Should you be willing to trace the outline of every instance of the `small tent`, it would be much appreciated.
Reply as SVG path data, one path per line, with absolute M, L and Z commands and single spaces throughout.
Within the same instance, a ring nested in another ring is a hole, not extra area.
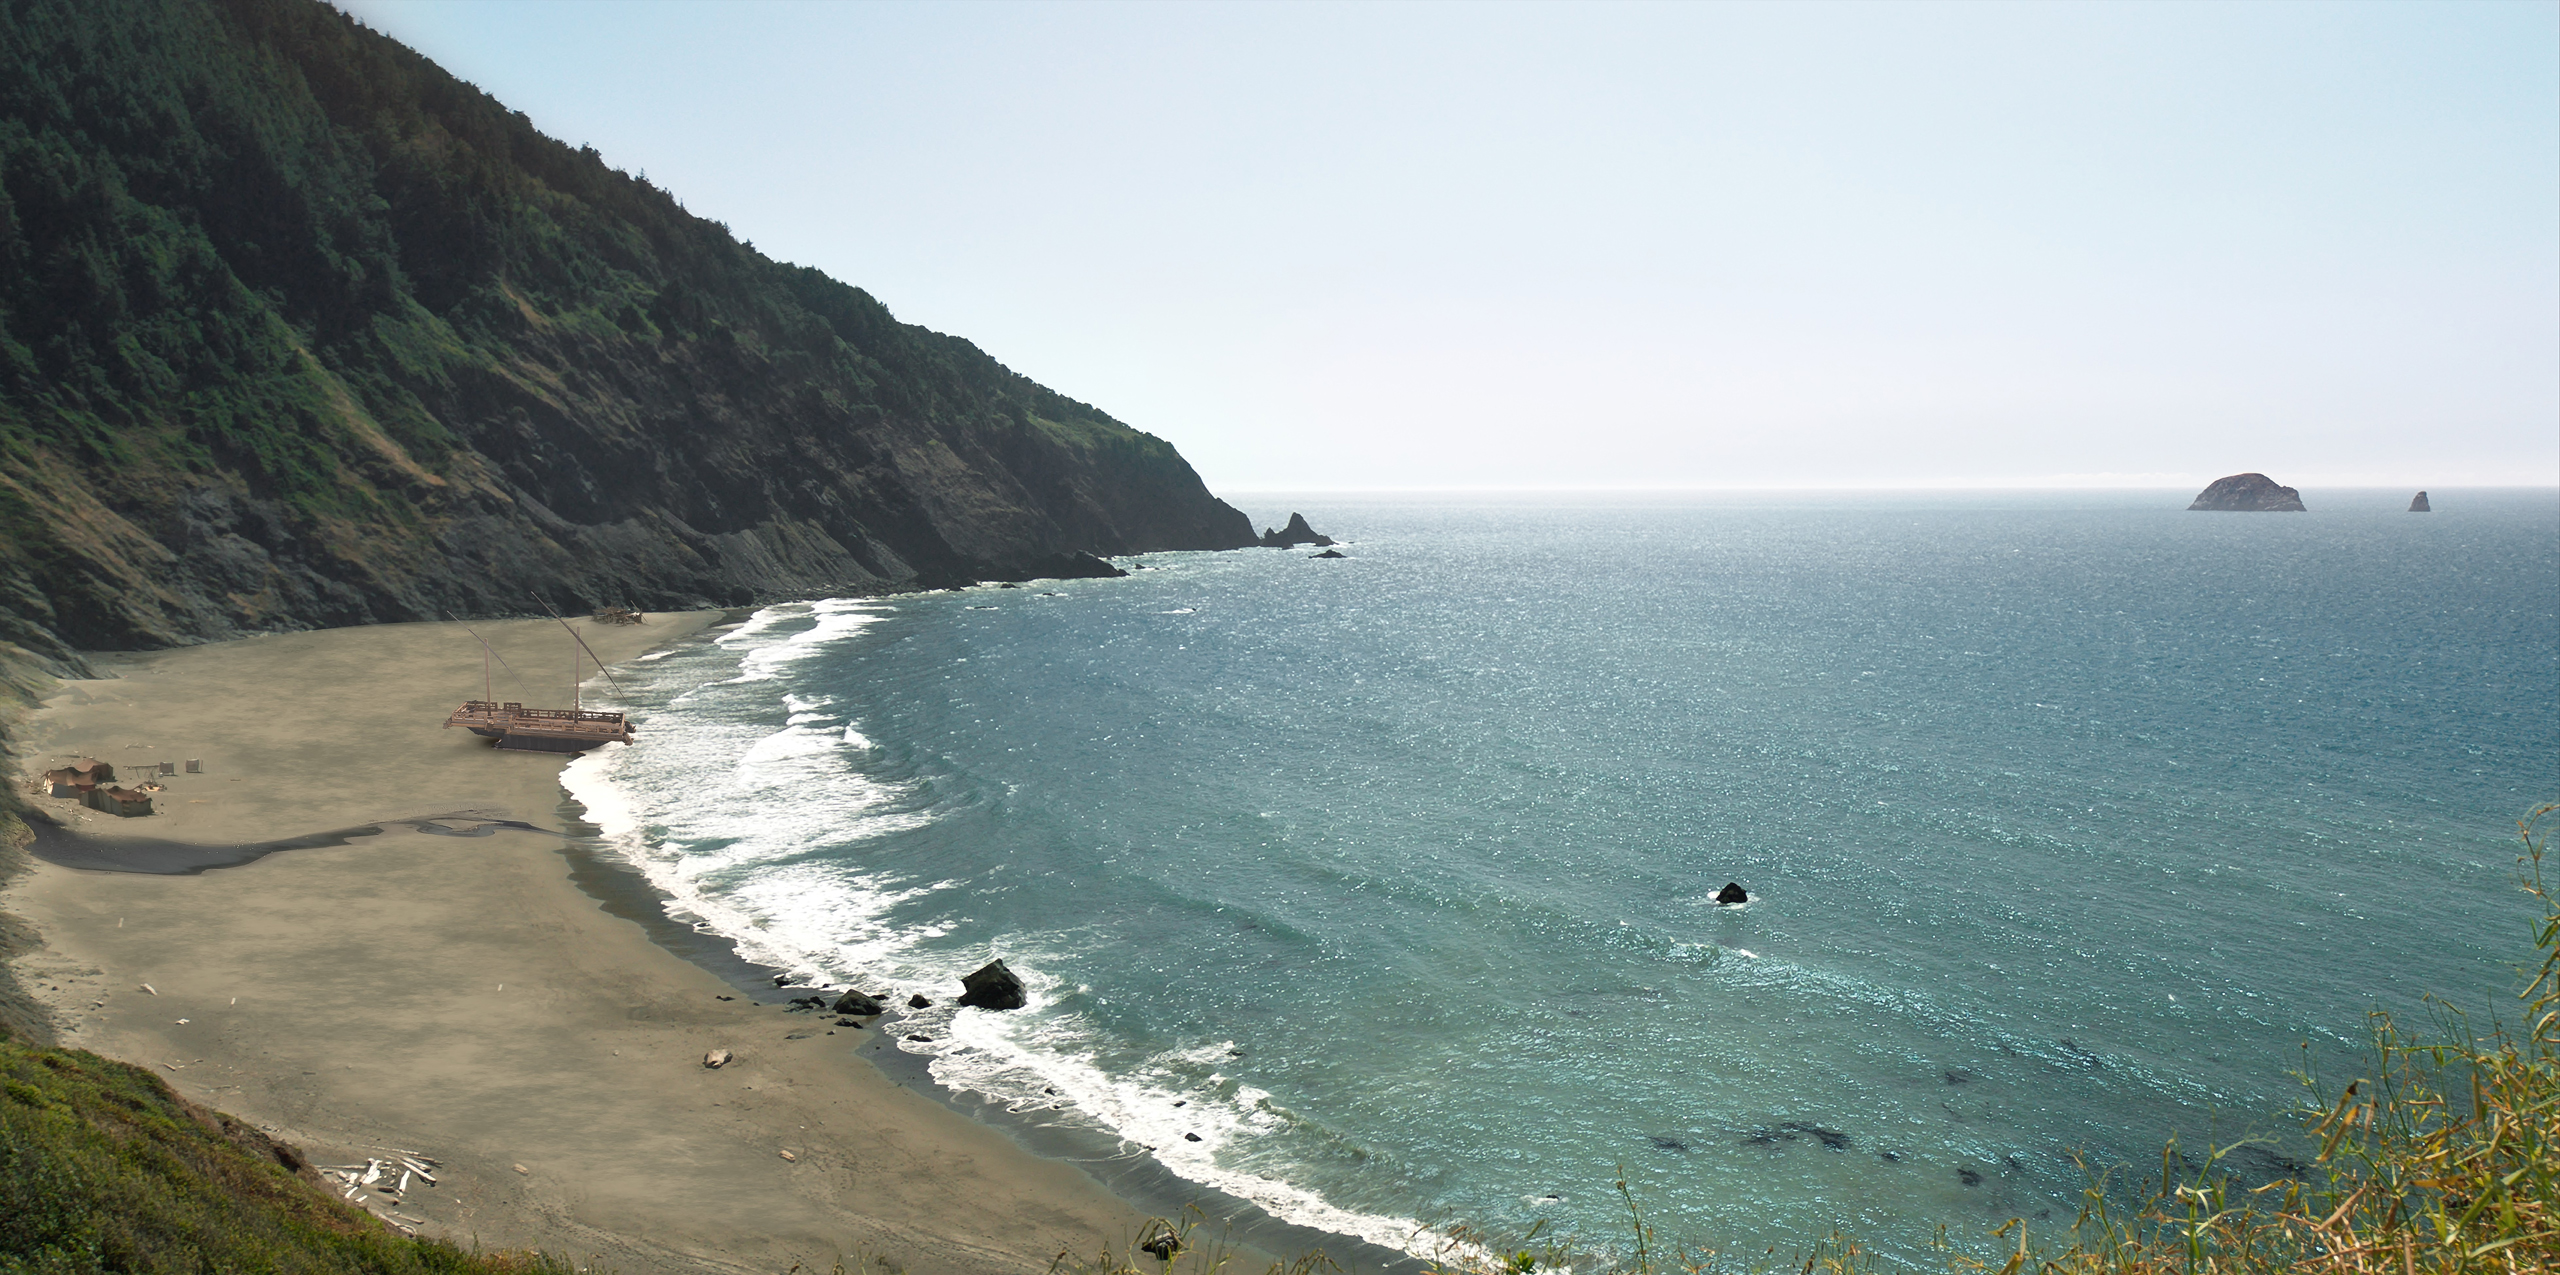
M 154 813 L 151 796 L 145 792 L 109 785 L 100 785 L 89 790 L 84 799 L 85 804 L 93 808 L 122 817 L 148 816 Z
M 85 759 L 67 767 L 46 771 L 44 775 L 48 794 L 55 797 L 83 798 L 98 785 L 113 782 L 116 776 L 111 764 L 95 759 Z

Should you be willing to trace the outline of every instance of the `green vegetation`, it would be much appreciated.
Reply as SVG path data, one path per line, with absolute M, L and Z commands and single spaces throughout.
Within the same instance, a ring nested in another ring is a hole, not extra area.
M 2319 1148 L 2312 1173 L 2252 1190 L 2237 1189 L 2218 1168 L 2231 1146 L 2191 1163 L 2174 1142 L 2163 1148 L 2158 1175 L 2130 1184 L 2096 1172 L 2069 1239 L 2039 1242 L 2018 1218 L 1972 1244 L 1942 1238 L 1939 1259 L 1949 1275 L 2311 1275 L 2513 1275 L 2560 1270 L 2560 906 L 2543 879 L 2543 821 L 2560 807 L 2543 807 L 2522 825 L 2524 887 L 2538 905 L 2534 963 L 2524 971 L 2523 1024 L 2476 1031 L 2460 1011 L 2439 1004 L 2430 1032 L 2415 1034 L 2377 1010 L 2366 1073 L 2333 1092 L 2306 1075 L 2309 1099 L 2300 1115 Z M 1629 1208 L 1629 1231 L 1615 1240 L 1616 1256 L 1597 1256 L 1597 1246 L 1552 1242 L 1533 1248 L 1538 1232 L 1504 1245 L 1459 1227 L 1443 1232 L 1429 1275 L 1529 1275 L 1533 1271 L 1857 1275 L 1889 1269 L 1850 1237 L 1834 1234 L 1789 1257 L 1665 1246 L 1623 1178 L 1614 1184 Z M 1052 1275 L 1206 1275 L 1233 1268 L 1233 1250 L 1216 1243 L 1189 1244 L 1197 1217 L 1178 1225 L 1158 1220 L 1122 1250 L 1060 1255 Z M 1167 1260 L 1142 1252 L 1143 1239 L 1163 1230 L 1187 1242 Z M 1313 1252 L 1274 1273 L 1294 1275 L 1335 1268 Z
M 190 1105 L 143 1069 L 73 1050 L 41 1049 L 0 1037 L 0 1273 L 260 1271 L 569 1275 L 570 1265 L 531 1254 L 471 1254 L 446 1243 L 401 1237 L 294 1170 L 300 1157 L 233 1119 Z
M 1169 445 L 1007 370 L 967 341 L 900 323 L 875 298 L 812 269 L 770 261 L 646 180 L 536 131 L 530 120 L 318 0 L 13 0 L 0 6 L 0 610 L 2 642 L 100 649 L 166 645 L 253 629 L 425 618 L 448 606 L 522 608 L 528 588 L 572 600 L 566 577 L 611 601 L 657 606 L 962 574 L 1061 551 L 1233 546 L 1251 538 L 1242 516 L 1215 502 Z M 708 539 L 780 523 L 807 527 L 725 564 Z M 633 527 L 585 554 L 568 528 Z

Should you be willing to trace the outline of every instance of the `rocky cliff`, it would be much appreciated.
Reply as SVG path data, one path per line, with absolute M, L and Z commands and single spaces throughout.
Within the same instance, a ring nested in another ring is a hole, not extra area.
M 70 648 L 146 648 L 264 629 L 374 622 L 609 603 L 656 609 L 1029 576 L 1070 556 L 1255 543 L 1246 517 L 1214 498 L 1172 445 L 1015 374 L 967 341 L 902 323 L 861 289 L 765 257 L 642 179 L 540 134 L 526 118 L 316 0 L 0 0 L 0 640 L 60 661 Z

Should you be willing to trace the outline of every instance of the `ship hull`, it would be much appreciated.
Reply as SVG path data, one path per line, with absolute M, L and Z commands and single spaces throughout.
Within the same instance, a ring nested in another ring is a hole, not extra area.
M 566 753 L 584 752 L 608 742 L 616 742 L 620 737 L 610 738 L 570 737 L 509 731 L 498 736 L 494 747 L 503 750 Z

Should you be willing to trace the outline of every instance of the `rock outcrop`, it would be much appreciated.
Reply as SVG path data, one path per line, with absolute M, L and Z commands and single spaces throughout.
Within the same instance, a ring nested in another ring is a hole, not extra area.
M 2408 507 L 2408 512 L 2430 512 L 2431 508 L 2427 491 L 2420 491 L 2415 496 Z
M 1313 530 L 1302 514 L 1293 512 L 1285 528 L 1279 530 L 1265 529 L 1260 539 L 1261 547 L 1290 548 L 1302 545 L 1329 546 L 1336 544 L 1335 540 Z
M 882 1014 L 886 1007 L 876 998 L 858 990 L 849 989 L 833 1004 L 832 1011 L 841 1015 L 868 1016 Z
M 2264 512 L 2305 511 L 2296 489 L 2278 484 L 2264 474 L 2252 472 L 2229 476 L 2215 480 L 2188 507 L 2190 511 Z
M 1729 882 L 1714 896 L 1714 900 L 1718 905 L 1727 906 L 1747 903 L 1749 898 L 1747 891 L 1737 883 Z
M 999 958 L 965 977 L 963 981 L 964 992 L 958 1001 L 959 1005 L 995 1010 L 1021 1009 L 1026 1003 L 1026 992 L 1023 984 Z

